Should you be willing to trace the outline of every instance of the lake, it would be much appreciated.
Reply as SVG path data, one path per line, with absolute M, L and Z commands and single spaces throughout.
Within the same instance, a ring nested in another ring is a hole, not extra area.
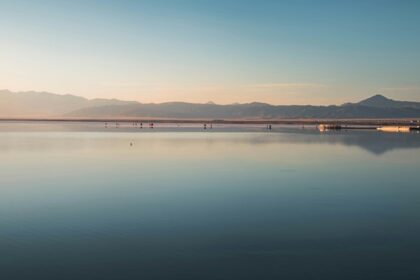
M 299 279 L 420 279 L 420 133 L 389 133 L 366 130 L 332 131 L 321 133 L 313 127 L 275 126 L 269 132 L 264 126 L 214 125 L 212 129 L 203 129 L 201 125 L 175 124 L 156 125 L 154 129 L 131 124 L 75 123 L 49 123 L 1 122 L 0 130 L 0 279 Z

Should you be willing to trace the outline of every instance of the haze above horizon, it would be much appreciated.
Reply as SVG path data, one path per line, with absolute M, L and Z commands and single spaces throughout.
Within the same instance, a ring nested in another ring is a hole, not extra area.
M 420 1 L 357 1 L 346 3 L 335 1 L 266 1 L 262 4 L 255 1 L 76 1 L 35 0 L 31 1 L 0 1 L 0 87 L 16 91 L 30 90 L 79 95 L 88 98 L 113 98 L 143 102 L 155 102 L 180 101 L 202 103 L 212 101 L 221 104 L 252 102 L 256 101 L 274 104 L 339 104 L 364 98 L 379 93 L 394 99 L 420 101 Z

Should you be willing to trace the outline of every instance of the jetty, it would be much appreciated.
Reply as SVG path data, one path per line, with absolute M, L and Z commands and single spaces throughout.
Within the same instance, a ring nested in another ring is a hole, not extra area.
M 418 126 L 381 126 L 383 127 L 378 127 L 377 130 L 387 132 L 402 132 L 419 131 L 420 129 L 420 127 Z

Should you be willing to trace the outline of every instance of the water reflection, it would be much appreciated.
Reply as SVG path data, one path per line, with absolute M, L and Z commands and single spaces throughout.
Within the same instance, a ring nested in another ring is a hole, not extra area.
M 197 127 L 178 128 L 164 127 L 137 134 L 130 126 L 110 131 L 93 125 L 79 127 L 75 124 L 37 127 L 24 124 L 7 128 L 3 126 L 0 133 L 0 273 L 6 279 L 307 279 L 418 279 L 420 275 L 419 263 L 420 235 L 419 143 L 417 134 L 388 134 L 366 131 L 345 131 L 322 134 L 314 129 L 302 129 L 295 127 L 275 127 L 271 133 L 260 127 L 214 127 L 212 132 L 204 132 Z

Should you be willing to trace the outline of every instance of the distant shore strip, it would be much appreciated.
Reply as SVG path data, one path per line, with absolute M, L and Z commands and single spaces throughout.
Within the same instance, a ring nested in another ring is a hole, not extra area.
M 375 126 L 394 125 L 398 126 L 417 125 L 420 123 L 420 119 L 408 119 L 404 118 L 398 119 L 265 119 L 249 120 L 227 119 L 158 119 L 136 118 L 0 118 L 0 122 L 9 122 L 13 121 L 18 122 L 95 122 L 112 122 L 131 123 L 135 122 L 150 123 L 170 123 L 179 124 L 183 123 L 198 124 L 202 123 L 223 124 L 240 124 L 244 125 L 249 124 L 273 124 L 296 125 L 318 125 L 327 123 L 336 125 L 345 126 L 355 125 L 358 126 Z

